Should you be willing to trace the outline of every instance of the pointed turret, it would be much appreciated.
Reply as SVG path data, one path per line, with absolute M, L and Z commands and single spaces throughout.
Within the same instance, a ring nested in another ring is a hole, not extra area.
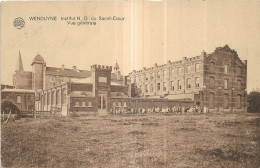
M 17 65 L 16 71 L 24 71 L 23 66 L 21 55 L 20 50 L 19 53 Z

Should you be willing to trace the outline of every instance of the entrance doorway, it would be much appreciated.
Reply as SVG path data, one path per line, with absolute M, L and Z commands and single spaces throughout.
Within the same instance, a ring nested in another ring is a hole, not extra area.
M 107 113 L 107 95 L 105 94 L 99 94 L 98 97 L 98 102 L 99 100 L 98 105 L 98 114 L 101 115 L 106 115 Z

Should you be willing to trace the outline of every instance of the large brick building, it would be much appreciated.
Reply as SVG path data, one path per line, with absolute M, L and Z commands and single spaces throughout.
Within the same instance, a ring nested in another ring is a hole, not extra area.
M 168 64 L 160 65 L 155 64 L 154 67 L 148 68 L 143 68 L 143 70 L 131 72 L 129 75 L 131 83 L 132 96 L 151 98 L 158 97 L 172 99 L 189 99 L 203 106 L 207 106 L 210 111 L 221 112 L 226 112 L 245 111 L 247 104 L 246 96 L 247 70 L 247 61 L 241 61 L 236 51 L 230 49 L 228 45 L 222 47 L 218 47 L 212 54 L 206 54 L 204 51 L 198 56 L 190 58 L 183 58 L 182 60 L 175 62 L 168 61 Z
M 42 56 L 38 55 L 33 59 L 31 72 L 24 71 L 22 61 L 21 54 L 19 53 L 18 65 L 14 77 L 14 83 L 15 89 L 24 89 L 24 91 L 32 90 L 36 96 L 35 107 L 36 111 L 57 111 L 64 115 L 74 111 L 79 112 L 109 112 L 113 106 L 137 108 L 150 107 L 155 106 L 159 107 L 168 106 L 189 106 L 195 104 L 208 107 L 211 112 L 231 112 L 246 111 L 247 102 L 246 97 L 247 69 L 247 62 L 240 60 L 236 52 L 227 46 L 219 47 L 211 54 L 206 54 L 204 51 L 198 56 L 190 58 L 183 58 L 182 60 L 174 62 L 168 61 L 167 64 L 161 65 L 156 64 L 152 67 L 137 71 L 132 71 L 127 77 L 120 74 L 119 66 L 117 62 L 114 67 L 110 66 L 95 65 L 91 66 L 90 70 L 79 70 L 75 65 L 71 69 L 63 67 L 48 67 Z

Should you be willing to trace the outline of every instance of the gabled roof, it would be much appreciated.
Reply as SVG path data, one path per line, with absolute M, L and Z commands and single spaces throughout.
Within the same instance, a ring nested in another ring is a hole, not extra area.
M 89 77 L 91 76 L 91 72 L 87 70 L 78 70 L 62 68 L 50 67 L 46 67 L 46 74 L 51 75 L 59 76 L 68 77 L 73 77 L 84 78 Z
M 93 97 L 93 93 L 92 92 L 82 91 L 74 91 L 70 93 L 70 97 Z

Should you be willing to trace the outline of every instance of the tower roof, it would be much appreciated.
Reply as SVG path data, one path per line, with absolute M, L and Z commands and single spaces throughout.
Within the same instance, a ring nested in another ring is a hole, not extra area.
M 19 50 L 18 62 L 17 63 L 16 71 L 24 71 L 23 66 L 21 55 Z
M 35 63 L 37 63 L 44 64 L 45 62 L 42 56 L 38 54 L 37 55 L 33 60 L 32 65 Z
M 119 64 L 117 63 L 117 59 L 114 67 L 114 69 L 119 69 Z

